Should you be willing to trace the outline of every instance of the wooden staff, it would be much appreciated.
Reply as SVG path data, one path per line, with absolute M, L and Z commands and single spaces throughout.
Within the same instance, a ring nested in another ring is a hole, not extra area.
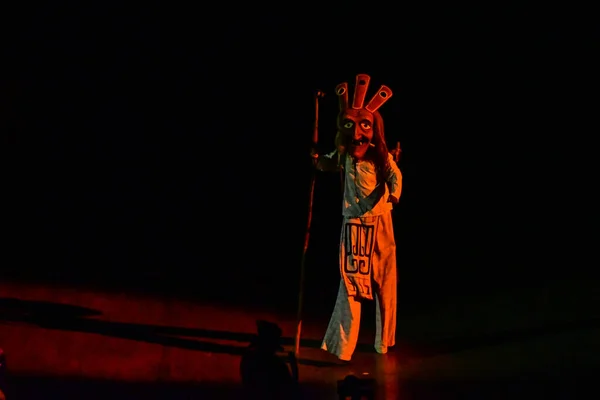
M 309 197 L 308 218 L 306 230 L 302 257 L 301 262 L 299 286 L 299 292 L 297 314 L 297 323 L 295 343 L 295 357 L 298 361 L 300 352 L 300 343 L 302 324 L 302 312 L 304 292 L 305 264 L 309 241 L 311 224 L 314 193 L 316 170 L 316 165 L 313 165 L 310 184 Z M 324 93 L 321 91 L 317 91 L 315 95 L 315 113 L 314 128 L 312 140 L 313 149 L 316 149 L 318 142 L 318 130 L 319 108 L 319 99 L 323 97 Z M 313 159 L 313 164 L 317 164 L 317 159 Z

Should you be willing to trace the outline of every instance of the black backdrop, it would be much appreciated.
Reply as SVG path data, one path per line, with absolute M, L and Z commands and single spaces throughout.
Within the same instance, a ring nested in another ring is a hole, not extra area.
M 294 282 L 298 274 L 307 212 L 310 169 L 307 156 L 313 126 L 313 93 L 319 88 L 328 94 L 320 103 L 322 150 L 331 149 L 337 105 L 333 90 L 336 84 L 364 71 L 372 76 L 372 85 L 388 84 L 395 94 L 382 110 L 389 143 L 403 143 L 404 194 L 395 215 L 401 277 L 413 287 L 424 287 L 438 281 L 440 287 L 478 288 L 589 273 L 596 213 L 593 203 L 592 136 L 590 94 L 595 94 L 593 54 L 599 37 L 582 18 L 559 10 L 422 8 L 405 6 L 401 13 L 375 6 L 369 14 L 342 7 L 335 14 L 315 8 L 281 10 L 254 5 L 252 9 L 221 10 L 179 9 L 154 3 L 142 9 L 128 6 L 50 5 L 20 14 L 8 49 L 11 71 L 3 80 L 3 120 L 5 135 L 7 241 L 3 269 L 33 276 L 101 275 L 115 277 L 145 273 L 176 282 L 189 282 L 191 274 L 207 273 L 221 280 Z M 316 271 L 331 271 L 327 278 L 334 280 L 340 212 L 339 177 L 318 175 L 308 267 L 316 280 Z M 349 26 L 354 20 L 363 24 L 357 35 Z

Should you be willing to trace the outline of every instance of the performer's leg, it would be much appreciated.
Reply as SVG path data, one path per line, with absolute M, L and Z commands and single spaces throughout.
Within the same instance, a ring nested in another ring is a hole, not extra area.
M 376 334 L 374 347 L 377 352 L 383 354 L 387 353 L 387 348 L 395 345 L 396 317 L 396 288 L 394 284 L 394 287 L 387 290 L 385 295 L 378 293 L 375 294 L 376 308 Z
M 395 345 L 396 321 L 397 297 L 396 253 L 391 213 L 380 216 L 378 235 L 375 241 L 374 255 L 378 260 L 377 267 L 374 271 L 376 311 L 376 334 L 374 347 L 377 352 L 383 354 L 387 353 L 387 348 Z
M 340 359 L 346 361 L 350 360 L 356 347 L 358 339 L 361 313 L 361 302 L 348 295 L 344 282 L 340 280 L 340 285 L 336 302 L 321 348 L 335 355 Z

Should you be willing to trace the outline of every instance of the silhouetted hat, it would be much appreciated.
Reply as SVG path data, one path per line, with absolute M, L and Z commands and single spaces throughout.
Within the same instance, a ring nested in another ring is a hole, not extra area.
M 254 342 L 254 344 L 262 348 L 270 348 L 279 351 L 283 351 L 284 349 L 280 342 L 281 342 L 282 331 L 280 327 L 276 324 L 268 321 L 260 320 L 256 321 L 258 335 Z

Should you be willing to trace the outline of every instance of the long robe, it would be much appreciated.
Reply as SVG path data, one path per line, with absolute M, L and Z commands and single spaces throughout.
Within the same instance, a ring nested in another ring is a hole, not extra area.
M 321 348 L 335 355 L 342 360 L 350 360 L 356 348 L 360 326 L 361 302 L 365 300 L 376 300 L 376 333 L 374 347 L 378 353 L 387 353 L 387 347 L 395 345 L 397 287 L 396 266 L 396 249 L 392 218 L 392 203 L 387 201 L 390 194 L 399 199 L 402 187 L 402 175 L 390 153 L 389 158 L 390 168 L 380 177 L 376 176 L 374 164 L 370 161 L 355 162 L 350 156 L 343 161 L 344 181 L 343 220 L 340 238 L 339 265 L 341 278 L 336 302 Z M 336 157 L 332 154 L 325 157 Z

